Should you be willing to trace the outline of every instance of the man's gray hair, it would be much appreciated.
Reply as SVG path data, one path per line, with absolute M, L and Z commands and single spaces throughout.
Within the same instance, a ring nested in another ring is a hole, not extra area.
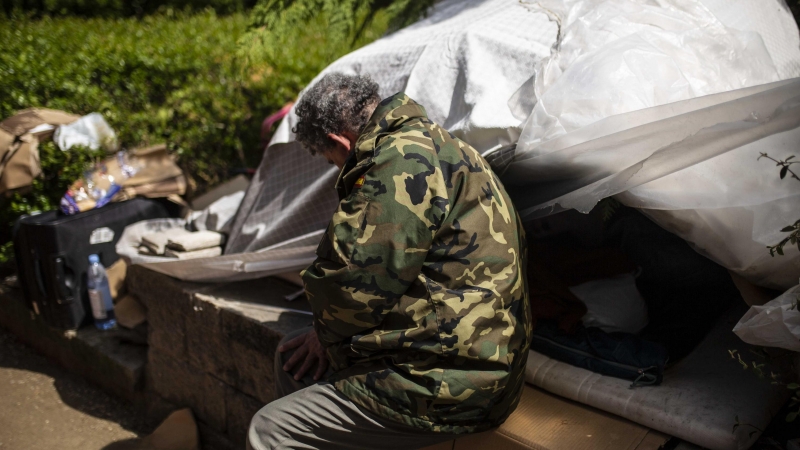
M 326 75 L 304 93 L 295 110 L 299 120 L 293 131 L 298 141 L 313 154 L 327 149 L 333 146 L 328 134 L 342 134 L 345 130 L 358 136 L 369 120 L 374 107 L 380 102 L 379 85 L 366 75 L 346 75 L 339 73 L 331 73 Z

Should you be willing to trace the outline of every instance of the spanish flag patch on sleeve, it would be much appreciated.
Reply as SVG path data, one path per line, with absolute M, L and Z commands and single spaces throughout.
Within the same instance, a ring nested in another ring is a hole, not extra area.
M 362 187 L 365 181 L 365 176 L 363 175 L 357 179 L 354 184 L 354 189 L 358 189 Z

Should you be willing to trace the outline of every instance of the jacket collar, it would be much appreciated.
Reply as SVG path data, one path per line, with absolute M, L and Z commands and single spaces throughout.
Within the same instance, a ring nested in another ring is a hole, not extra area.
M 377 141 L 381 135 L 393 132 L 400 128 L 408 121 L 420 118 L 427 118 L 426 111 L 422 106 L 415 102 L 404 93 L 400 92 L 383 100 L 376 108 L 357 141 L 355 148 L 356 157 L 359 161 L 367 154 L 372 153 L 377 145 Z
M 374 154 L 375 150 L 381 137 L 396 131 L 409 121 L 422 118 L 427 119 L 427 115 L 425 109 L 410 98 L 404 93 L 400 92 L 381 101 L 360 134 L 353 151 L 345 163 L 337 179 L 336 188 L 340 195 L 349 194 L 355 179 L 350 174 L 356 166 L 366 165 Z

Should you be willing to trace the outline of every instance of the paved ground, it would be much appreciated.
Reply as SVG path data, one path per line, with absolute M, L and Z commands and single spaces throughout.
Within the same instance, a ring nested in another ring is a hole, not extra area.
M 109 444 L 127 440 L 152 431 L 146 424 L 143 417 L 137 414 L 131 405 L 110 396 L 81 378 L 69 373 L 21 343 L 4 329 L 0 327 L 0 450 L 47 450 L 51 449 L 78 450 L 109 450 L 120 445 Z

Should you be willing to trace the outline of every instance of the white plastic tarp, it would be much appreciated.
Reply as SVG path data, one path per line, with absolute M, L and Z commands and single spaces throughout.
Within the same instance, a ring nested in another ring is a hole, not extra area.
M 381 87 L 380 96 L 385 97 L 403 91 L 424 106 L 430 118 L 483 152 L 516 142 L 521 121 L 513 115 L 507 101 L 523 82 L 530 77 L 537 63 L 550 54 L 550 48 L 556 39 L 557 27 L 541 9 L 527 7 L 516 0 L 447 0 L 437 3 L 427 18 L 343 57 L 324 70 L 317 79 L 331 72 L 369 74 Z M 339 171 L 320 158 L 313 158 L 298 145 L 291 130 L 298 120 L 293 108 L 278 128 L 235 220 L 226 253 L 250 252 L 326 226 L 338 202 L 333 187 Z
M 550 49 L 556 41 L 558 28 L 541 7 L 523 4 L 517 0 L 444 0 L 436 4 L 428 17 L 341 58 L 325 69 L 310 85 L 327 73 L 368 74 L 381 86 L 380 95 L 384 98 L 402 91 L 423 105 L 430 118 L 483 152 L 516 142 L 519 136 L 520 119 L 514 117 L 508 105 L 509 98 L 533 73 L 538 63 L 550 54 Z M 276 131 L 270 145 L 293 142 L 295 138 L 291 130 L 298 118 L 292 109 Z

